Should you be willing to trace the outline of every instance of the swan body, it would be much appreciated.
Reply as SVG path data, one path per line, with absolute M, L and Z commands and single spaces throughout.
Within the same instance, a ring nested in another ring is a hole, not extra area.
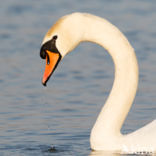
M 81 42 L 88 41 L 93 42 L 100 45 L 108 51 L 112 58 L 114 63 L 115 69 L 115 77 L 112 89 L 105 104 L 104 105 L 91 131 L 90 141 L 91 147 L 94 150 L 112 151 L 128 153 L 133 153 L 145 151 L 146 152 L 156 152 L 156 120 L 155 120 L 146 126 L 132 133 L 125 135 L 121 134 L 120 130 L 132 104 L 135 97 L 138 83 L 138 65 L 135 53 L 132 47 L 124 35 L 113 25 L 106 20 L 102 18 L 90 14 L 84 13 L 72 13 L 74 14 L 67 15 L 59 19 L 49 30 L 45 36 L 42 43 L 42 47 L 40 53 L 41 57 L 47 60 L 45 72 L 42 82 L 45 86 L 48 80 L 55 69 L 60 60 L 62 60 L 64 56 L 70 52 Z M 48 65 L 52 63 L 50 62 L 54 62 L 54 65 Z M 57 57 L 54 58 L 51 53 Z

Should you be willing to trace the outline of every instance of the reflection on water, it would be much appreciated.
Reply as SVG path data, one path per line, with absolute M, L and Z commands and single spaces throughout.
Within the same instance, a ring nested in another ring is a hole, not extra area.
M 89 156 L 120 156 L 122 154 L 108 152 L 98 151 L 92 151 Z
M 44 64 L 39 55 L 40 45 L 44 35 L 52 24 L 60 17 L 65 14 L 77 11 L 92 13 L 106 18 L 116 25 L 127 36 L 134 48 L 139 61 L 140 71 L 140 82 L 138 92 L 132 109 L 123 127 L 123 133 L 128 133 L 142 126 L 155 118 L 156 118 L 156 107 L 155 103 L 156 99 L 156 69 L 156 43 L 156 11 L 155 13 L 156 3 L 154 0 L 148 1 L 139 1 L 135 0 L 129 1 L 119 0 L 121 1 L 92 0 L 88 0 L 81 2 L 79 0 L 43 1 L 32 1 L 6 0 L 1 3 L 0 16 L 1 23 L 0 28 L 0 40 L 1 44 L 0 49 L 0 121 L 0 155 L 52 155 L 56 156 L 65 155 L 114 155 L 110 153 L 91 152 L 90 148 L 89 139 L 91 129 L 101 108 L 109 93 L 113 82 L 113 65 L 110 56 L 99 46 L 89 43 L 83 43 L 72 53 L 66 56 L 49 82 L 47 88 L 43 88 L 41 84 L 41 80 L 44 68 Z M 55 147 L 56 151 L 52 148 Z
M 130 156 L 134 155 L 138 155 L 149 156 L 155 156 L 155 153 L 146 153 L 146 152 L 131 154 L 123 154 L 125 153 L 122 154 L 110 152 L 98 151 L 92 151 L 89 156 L 119 156 L 132 155 Z

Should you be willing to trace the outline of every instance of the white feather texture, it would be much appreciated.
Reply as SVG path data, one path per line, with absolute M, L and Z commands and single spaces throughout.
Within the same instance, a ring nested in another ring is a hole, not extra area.
M 48 32 L 44 38 L 43 43 L 47 41 L 53 37 L 51 36 L 57 35 L 58 37 L 56 44 L 57 47 L 63 57 L 68 53 L 74 49 L 80 42 L 88 41 L 93 42 L 100 45 L 108 51 L 112 58 L 114 63 L 115 69 L 115 77 L 112 89 L 107 100 L 102 109 L 91 132 L 90 142 L 92 150 L 114 151 L 124 153 L 150 152 L 156 152 L 156 120 L 146 126 L 130 134 L 125 135 L 121 134 L 120 130 L 132 104 L 136 93 L 138 82 L 138 66 L 136 56 L 134 51 L 130 44 L 124 35 L 113 25 L 106 20 L 102 18 L 90 14 L 82 13 L 74 13 L 63 17 L 59 20 L 56 23 Z

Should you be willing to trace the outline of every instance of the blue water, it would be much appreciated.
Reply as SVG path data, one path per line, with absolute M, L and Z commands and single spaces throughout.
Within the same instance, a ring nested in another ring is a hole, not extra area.
M 156 118 L 156 22 L 156 0 L 131 0 L 127 1 L 121 0 L 116 1 L 114 0 L 106 1 L 108 0 L 87 0 L 83 1 L 79 0 L 62 0 L 58 1 L 46 0 L 47 1 L 38 0 L 34 1 L 30 0 L 23 1 L 19 0 L 6 0 L 1 3 L 0 12 L 0 94 L 0 155 L 8 156 L 12 155 L 19 156 L 35 155 L 42 156 L 47 156 L 51 155 L 56 156 L 67 156 L 71 155 L 76 156 L 92 155 L 90 156 L 111 155 L 111 153 L 104 153 L 92 152 L 90 148 L 89 141 L 90 131 L 102 106 L 108 95 L 113 82 L 113 64 L 111 59 L 107 52 L 102 48 L 96 45 L 89 43 L 83 43 L 73 51 L 74 52 L 65 57 L 48 83 L 48 87 L 44 88 L 41 84 L 41 80 L 44 69 L 44 63 L 39 56 L 40 45 L 45 34 L 54 22 L 60 17 L 66 14 L 77 11 L 84 12 L 88 12 L 106 18 L 118 27 L 128 38 L 135 50 L 139 62 L 140 74 L 139 88 L 134 103 L 122 129 L 123 133 L 131 132 L 144 125 Z

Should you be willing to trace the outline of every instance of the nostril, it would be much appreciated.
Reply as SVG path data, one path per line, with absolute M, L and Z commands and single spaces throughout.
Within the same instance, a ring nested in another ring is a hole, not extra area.
M 48 66 L 50 63 L 50 59 L 48 53 L 47 55 L 47 62 Z
M 43 50 L 41 50 L 40 53 L 40 57 L 43 59 L 47 58 L 46 57 L 46 52 Z

